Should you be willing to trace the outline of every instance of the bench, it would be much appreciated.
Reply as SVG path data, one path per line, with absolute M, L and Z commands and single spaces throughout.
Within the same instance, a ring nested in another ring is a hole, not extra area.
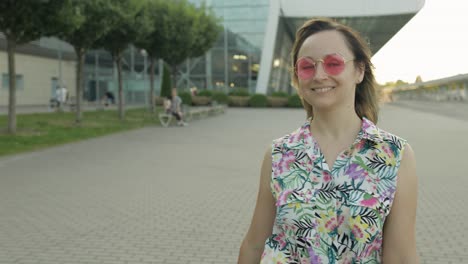
M 69 107 L 71 112 L 75 111 L 76 103 L 76 97 L 74 96 L 70 96 L 68 100 L 67 99 L 67 103 Z
M 167 127 L 168 127 L 172 120 L 174 116 L 171 113 L 161 112 L 158 115 L 158 117 L 162 126 Z M 184 104 L 182 105 L 182 109 L 183 117 L 184 121 L 191 121 L 192 119 L 192 118 L 189 107 L 189 106 Z
M 218 102 L 217 101 L 213 101 L 211 105 L 211 109 L 210 109 L 212 114 L 218 114 L 225 113 L 225 111 L 226 105 L 218 104 Z
M 225 112 L 226 105 L 212 104 L 211 106 L 203 107 L 199 107 L 193 108 L 189 106 L 184 104 L 182 107 L 183 117 L 184 121 L 189 122 L 194 119 L 206 118 L 208 116 L 222 113 L 226 113 Z M 159 112 L 158 117 L 160 122 L 163 127 L 168 127 L 174 118 L 172 114 L 163 112 Z

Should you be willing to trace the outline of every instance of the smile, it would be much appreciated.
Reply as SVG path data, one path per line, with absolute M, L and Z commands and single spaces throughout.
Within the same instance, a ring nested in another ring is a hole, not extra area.
M 320 88 L 312 88 L 311 90 L 317 93 L 324 93 L 329 91 L 335 88 L 336 87 L 324 87 Z

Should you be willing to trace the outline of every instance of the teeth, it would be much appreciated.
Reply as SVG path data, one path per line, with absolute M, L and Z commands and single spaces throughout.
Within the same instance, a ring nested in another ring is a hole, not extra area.
M 332 87 L 327 87 L 323 88 L 319 88 L 311 89 L 316 92 L 321 93 L 327 92 L 333 89 Z

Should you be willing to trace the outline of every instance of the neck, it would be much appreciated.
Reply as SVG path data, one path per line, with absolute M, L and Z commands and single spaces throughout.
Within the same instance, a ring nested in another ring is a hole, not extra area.
M 325 137 L 331 140 L 336 140 L 348 137 L 350 136 L 350 132 L 354 137 L 360 130 L 362 125 L 362 121 L 356 113 L 354 107 L 350 107 L 346 108 L 340 109 L 335 109 L 331 111 L 317 111 L 314 108 L 314 117 L 310 123 L 310 129 L 313 135 L 318 135 L 322 137 Z

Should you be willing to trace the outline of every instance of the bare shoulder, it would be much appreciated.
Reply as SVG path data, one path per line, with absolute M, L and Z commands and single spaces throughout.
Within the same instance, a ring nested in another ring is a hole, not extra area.
M 417 191 L 418 187 L 417 180 L 415 155 L 411 146 L 407 143 L 403 147 L 400 167 L 398 171 L 397 186 L 393 203 L 390 213 L 387 218 L 384 225 L 383 254 L 383 263 L 419 263 L 416 248 L 416 236 L 415 232 L 416 226 L 417 196 Z
M 415 154 L 413 149 L 409 143 L 406 143 L 402 151 L 402 155 L 401 162 L 398 174 L 398 185 L 402 184 L 400 183 L 405 183 L 410 185 L 409 188 L 416 188 L 417 175 L 416 172 L 416 163 Z

